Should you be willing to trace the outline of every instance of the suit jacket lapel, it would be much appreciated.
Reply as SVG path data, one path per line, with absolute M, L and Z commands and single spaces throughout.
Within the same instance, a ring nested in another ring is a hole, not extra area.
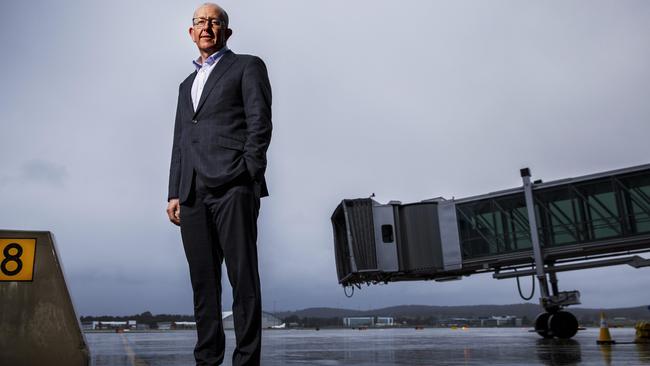
M 227 51 L 218 62 L 210 74 L 206 82 L 204 87 L 196 110 L 194 113 L 194 118 L 201 109 L 211 91 L 214 87 L 219 79 L 221 78 L 236 59 L 232 51 Z
M 184 83 L 182 87 L 181 93 L 183 94 L 182 98 L 186 104 L 186 108 L 187 108 L 192 111 L 192 115 L 193 114 L 195 113 L 192 100 L 192 85 L 197 74 L 196 70 L 190 76 Z

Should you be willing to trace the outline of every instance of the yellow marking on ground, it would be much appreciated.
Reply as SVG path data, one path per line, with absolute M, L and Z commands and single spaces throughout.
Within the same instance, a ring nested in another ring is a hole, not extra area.
M 124 333 L 120 333 L 121 339 L 129 361 L 131 366 L 148 366 L 148 363 L 138 357 L 137 356 L 133 349 L 130 345 Z

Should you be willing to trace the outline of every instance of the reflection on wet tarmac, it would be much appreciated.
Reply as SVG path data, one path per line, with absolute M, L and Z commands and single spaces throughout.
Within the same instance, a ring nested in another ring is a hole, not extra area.
M 611 364 L 650 365 L 650 345 L 621 344 L 613 345 L 605 352 L 595 342 L 598 336 L 598 328 L 581 331 L 573 340 L 545 340 L 525 329 L 513 328 L 480 328 L 464 330 L 438 329 L 374 329 L 362 331 L 349 329 L 327 330 L 275 330 L 263 331 L 262 365 L 491 365 L 596 365 Z M 174 331 L 168 332 L 134 333 L 87 333 L 87 337 L 95 366 L 114 366 L 125 365 L 150 366 L 154 365 L 167 366 L 194 365 L 192 350 L 196 338 L 194 331 Z M 633 341 L 634 329 L 612 329 L 612 336 L 619 341 Z M 232 354 L 234 339 L 233 332 L 227 332 L 227 355 Z M 230 365 L 230 361 L 226 359 L 224 365 Z
M 637 351 L 639 355 L 639 360 L 640 360 L 642 364 L 649 364 L 650 366 L 650 343 L 644 343 L 640 344 L 636 344 Z
M 562 339 L 545 339 L 541 338 L 537 340 L 537 355 L 540 361 L 545 365 L 561 366 L 578 365 L 582 360 L 581 353 L 581 346 L 579 342 L 573 339 L 566 340 Z

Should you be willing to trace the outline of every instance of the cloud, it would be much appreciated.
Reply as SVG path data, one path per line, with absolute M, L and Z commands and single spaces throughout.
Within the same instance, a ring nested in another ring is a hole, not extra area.
M 66 167 L 60 164 L 45 160 L 39 159 L 34 159 L 26 162 L 21 165 L 20 168 L 19 176 L 17 177 L 20 182 L 41 184 L 50 186 L 61 187 L 65 184 L 68 174 Z
M 274 136 L 269 150 L 267 175 L 271 196 L 263 200 L 260 219 L 259 254 L 264 306 L 287 310 L 310 306 L 377 307 L 407 303 L 443 305 L 520 302 L 514 281 L 497 281 L 484 274 L 449 283 L 416 282 L 367 287 L 348 300 L 337 284 L 330 215 L 341 199 L 364 197 L 375 191 L 378 201 L 411 202 L 433 197 L 466 197 L 521 185 L 519 167 L 530 166 L 535 179 L 552 180 L 648 163 L 650 126 L 650 21 L 650 1 L 535 2 L 485 1 L 448 2 L 322 1 L 280 0 L 270 3 L 223 0 L 235 31 L 228 44 L 234 52 L 260 55 L 266 62 L 273 89 Z M 6 227 L 54 231 L 80 313 L 192 312 L 191 289 L 179 231 L 165 219 L 166 189 L 178 84 L 193 70 L 191 63 L 198 53 L 186 33 L 195 4 L 157 1 L 36 2 L 5 2 L 0 13 L 0 49 L 9 57 L 0 57 L 0 194 L 7 209 L 0 210 L 0 223 Z M 616 267 L 561 275 L 562 290 L 580 289 L 588 306 L 631 306 L 650 301 L 648 295 L 623 284 L 641 285 L 649 270 Z M 35 8 L 47 15 L 37 27 L 23 27 L 24 16 Z M 158 23 L 155 32 L 137 33 L 155 7 Z M 226 282 L 224 304 L 230 303 Z

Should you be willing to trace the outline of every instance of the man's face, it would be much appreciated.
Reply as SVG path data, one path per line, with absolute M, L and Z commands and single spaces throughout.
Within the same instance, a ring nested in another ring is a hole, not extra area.
M 227 40 L 231 36 L 232 31 L 226 27 L 221 18 L 220 10 L 213 6 L 206 5 L 201 7 L 195 11 L 193 18 L 194 25 L 188 30 L 193 41 L 200 50 L 208 54 L 212 54 L 220 49 L 225 45 Z M 220 25 L 213 24 L 216 20 Z M 198 26 L 197 23 L 203 23 Z

